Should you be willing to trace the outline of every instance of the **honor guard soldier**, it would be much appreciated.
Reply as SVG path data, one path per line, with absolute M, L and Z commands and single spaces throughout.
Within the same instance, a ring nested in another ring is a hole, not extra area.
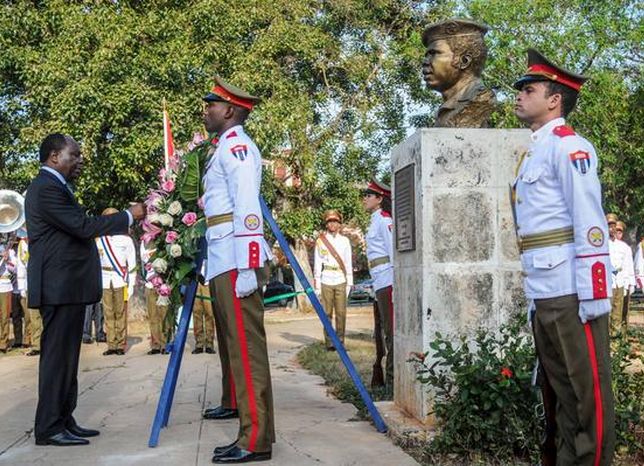
M 625 300 L 629 293 L 634 287 L 635 283 L 633 257 L 631 248 L 622 239 L 625 226 L 623 222 L 619 221 L 616 215 L 609 213 L 606 217 L 608 222 L 610 234 L 609 248 L 610 260 L 612 267 L 612 292 L 610 325 L 611 331 L 615 331 L 621 326 L 626 324 Z
M 98 237 L 96 241 L 101 263 L 103 291 L 102 303 L 106 328 L 108 349 L 102 355 L 124 355 L 126 346 L 127 322 L 126 302 L 133 293 L 135 280 L 136 264 L 136 255 L 134 243 L 128 235 L 115 235 Z M 101 215 L 111 215 L 119 212 L 115 208 L 106 208 Z
M 366 253 L 371 277 L 373 281 L 373 288 L 375 292 L 380 325 L 385 337 L 386 359 L 385 372 L 386 386 L 391 390 L 393 386 L 393 341 L 394 307 L 392 294 L 393 286 L 393 246 L 392 235 L 393 223 L 391 213 L 391 191 L 389 186 L 374 180 L 368 184 L 363 196 L 363 204 L 366 210 L 371 213 L 370 224 L 366 236 Z M 381 338 L 377 334 L 375 338 Z
M 142 264 L 142 272 L 145 282 L 145 297 L 147 314 L 150 331 L 150 349 L 147 354 L 152 355 L 165 353 L 165 346 L 167 342 L 166 321 L 167 305 L 159 305 L 158 300 L 159 296 L 152 283 L 155 273 L 151 265 L 151 258 L 155 251 L 150 245 L 147 245 L 142 241 L 140 245 L 140 252 Z
M 524 276 L 524 289 L 529 302 L 536 348 L 546 378 L 556 394 L 556 420 L 560 441 L 557 446 L 557 464 L 593 465 L 611 465 L 615 445 L 614 406 L 611 382 L 608 329 L 611 290 L 608 282 L 611 270 L 608 247 L 608 230 L 601 203 L 601 188 L 597 173 L 598 159 L 592 144 L 566 125 L 564 119 L 574 108 L 580 88 L 587 78 L 566 71 L 556 66 L 537 51 L 530 49 L 528 53 L 528 70 L 513 86 L 519 90 L 514 113 L 533 131 L 528 152 L 521 159 L 513 186 L 513 204 Z
M 644 231 L 640 236 L 640 240 L 637 245 L 635 254 L 634 263 L 636 283 L 636 287 L 644 291 Z
M 239 438 L 231 444 L 215 449 L 212 461 L 220 464 L 270 460 L 275 435 L 274 430 L 272 388 L 264 325 L 264 313 L 262 289 L 268 278 L 268 262 L 273 257 L 263 234 L 263 219 L 259 201 L 262 165 L 261 155 L 256 145 L 246 133 L 243 124 L 259 99 L 216 77 L 212 91 L 205 96 L 204 121 L 207 131 L 219 139 L 207 163 L 204 179 L 204 210 L 207 220 L 208 255 L 206 276 L 216 303 L 222 315 L 222 325 L 236 391 L 237 404 L 240 420 Z
M 214 318 L 209 287 L 208 282 L 204 280 L 203 275 L 205 272 L 205 261 L 203 267 L 198 279 L 197 296 L 194 303 L 192 319 L 193 321 L 193 331 L 195 339 L 195 347 L 191 354 L 200 354 L 204 352 L 211 354 L 215 354 L 214 345 L 214 333 L 215 329 Z
M 0 244 L 0 352 L 6 353 L 8 347 L 10 331 L 10 323 L 12 307 L 12 299 L 13 291 L 12 276 L 15 272 L 15 262 L 16 260 L 14 251 L 8 245 Z
M 20 240 L 18 244 L 18 248 L 16 260 L 16 269 L 18 285 L 21 295 L 21 303 L 22 307 L 25 312 L 25 341 L 29 340 L 31 347 L 30 351 L 25 354 L 28 356 L 35 356 L 40 354 L 40 341 L 42 333 L 42 319 L 38 309 L 27 308 L 27 293 L 28 289 L 27 274 L 27 269 L 29 257 L 28 238 L 26 228 L 23 232 L 19 231 Z
M 324 214 L 324 219 L 326 231 L 319 236 L 315 244 L 314 257 L 314 286 L 317 294 L 321 296 L 323 306 L 328 317 L 331 321 L 335 312 L 335 329 L 338 337 L 343 344 L 345 335 L 347 300 L 349 292 L 353 283 L 352 260 L 351 244 L 348 238 L 339 233 L 342 221 L 340 213 L 335 210 L 329 210 Z M 327 350 L 334 349 L 325 330 L 324 337 Z

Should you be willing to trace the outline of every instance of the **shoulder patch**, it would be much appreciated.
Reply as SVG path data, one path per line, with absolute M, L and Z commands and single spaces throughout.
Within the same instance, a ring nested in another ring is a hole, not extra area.
M 561 125 L 559 126 L 558 126 L 553 129 L 553 133 L 557 136 L 562 137 L 562 138 L 568 136 L 573 136 L 576 134 L 574 130 L 570 127 L 565 125 Z
M 238 144 L 236 145 L 231 147 L 230 150 L 233 156 L 234 156 L 241 161 L 243 161 L 247 158 L 248 154 L 248 150 L 246 145 L 244 144 Z
M 382 211 L 380 212 L 382 217 L 387 218 L 391 218 L 391 214 L 387 212 L 383 211 L 385 210 L 380 210 Z
M 234 131 L 233 131 L 227 135 L 226 138 L 226 139 L 230 139 L 236 137 L 237 137 L 237 133 Z
M 589 152 L 579 150 L 569 154 L 570 160 L 574 167 L 580 174 L 584 175 L 590 170 L 591 160 Z

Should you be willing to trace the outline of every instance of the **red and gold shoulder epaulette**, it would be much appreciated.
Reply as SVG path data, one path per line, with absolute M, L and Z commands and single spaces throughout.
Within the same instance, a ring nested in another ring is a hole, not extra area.
M 391 214 L 390 213 L 383 210 L 381 210 L 381 216 L 387 218 L 391 218 Z
M 230 139 L 236 137 L 237 137 L 237 133 L 234 131 L 233 131 L 227 135 L 226 138 L 226 139 Z
M 572 136 L 576 134 L 574 130 L 570 127 L 565 125 L 561 125 L 554 128 L 553 131 L 554 134 L 560 137 Z

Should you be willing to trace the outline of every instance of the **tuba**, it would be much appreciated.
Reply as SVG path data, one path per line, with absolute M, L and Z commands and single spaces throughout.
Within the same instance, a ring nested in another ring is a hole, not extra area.
M 25 218 L 24 197 L 17 192 L 9 190 L 0 190 L 0 233 L 9 233 L 17 230 L 23 226 L 25 222 Z

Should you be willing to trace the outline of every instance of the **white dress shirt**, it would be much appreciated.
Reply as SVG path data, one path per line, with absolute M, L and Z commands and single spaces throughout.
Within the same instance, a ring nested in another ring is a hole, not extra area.
M 334 248 L 342 260 L 346 270 L 346 276 L 342 271 L 338 263 L 320 238 L 316 239 L 314 254 L 314 273 L 315 281 L 318 286 L 321 284 L 330 285 L 338 285 L 345 283 L 349 286 L 353 286 L 352 258 L 351 245 L 349 239 L 339 233 L 333 234 L 327 232 L 321 233 Z
M 393 285 L 393 247 L 392 234 L 393 222 L 390 215 L 379 209 L 371 214 L 371 221 L 366 236 L 366 253 L 368 261 L 384 257 L 389 257 L 389 262 L 378 265 L 370 270 L 370 274 L 373 280 L 373 289 L 376 291 Z

